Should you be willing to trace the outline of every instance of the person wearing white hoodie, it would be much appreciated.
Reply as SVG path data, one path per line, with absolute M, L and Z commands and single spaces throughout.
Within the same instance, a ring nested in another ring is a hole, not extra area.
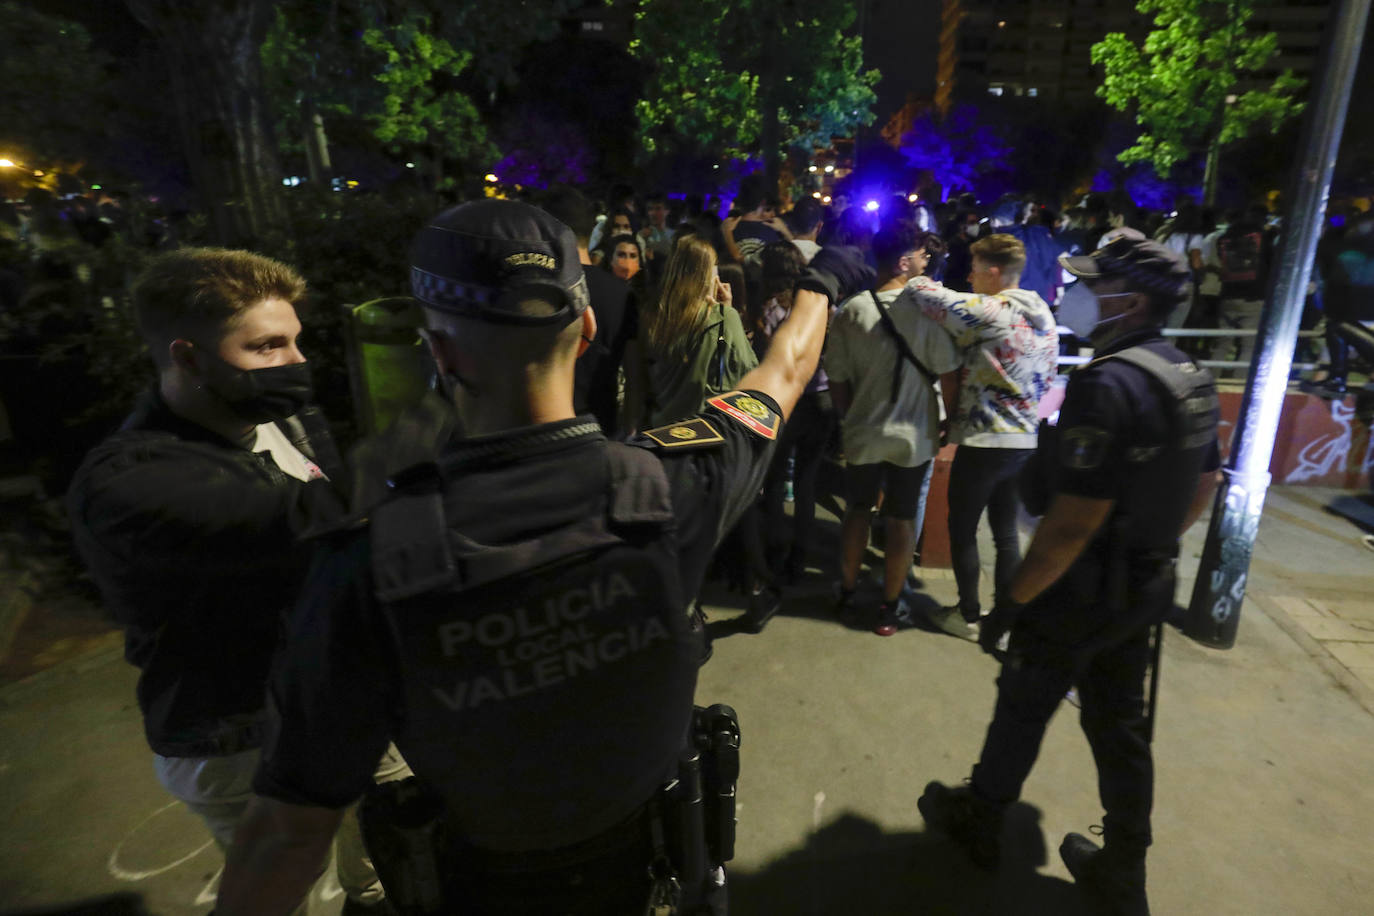
M 1021 561 L 1016 523 L 1018 502 L 1017 477 L 1037 444 L 1039 402 L 1056 377 L 1058 355 L 1057 321 L 1038 293 L 1017 287 L 1026 258 L 1023 243 L 1011 235 L 997 233 L 972 244 L 971 294 L 952 290 L 924 276 L 911 280 L 902 295 L 912 297 L 927 316 L 939 323 L 951 336 L 962 355 L 962 366 L 941 379 L 946 405 L 949 441 L 958 444 L 948 489 L 950 543 L 959 604 L 943 609 L 935 623 L 948 633 L 974 639 L 981 608 L 978 593 L 979 561 L 975 531 L 984 509 L 988 510 L 996 552 L 994 588 L 1001 595 Z

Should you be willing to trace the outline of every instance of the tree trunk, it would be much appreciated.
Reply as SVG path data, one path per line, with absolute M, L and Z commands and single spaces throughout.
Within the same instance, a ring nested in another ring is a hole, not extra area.
M 1218 185 L 1219 162 L 1221 149 L 1219 133 L 1212 137 L 1208 145 L 1203 184 L 1203 207 L 1210 208 L 1215 207 Z
M 781 144 L 781 129 L 778 105 L 770 98 L 770 94 L 760 92 L 763 104 L 760 138 L 766 176 L 770 193 L 776 193 L 781 170 L 780 148 Z
M 245 246 L 286 224 L 281 194 L 281 170 L 262 80 L 259 50 L 273 13 L 269 0 L 125 0 L 135 17 L 154 34 L 168 66 L 186 154 L 197 192 L 211 220 L 214 235 L 222 245 Z
M 313 98 L 306 96 L 301 103 L 301 125 L 307 162 L 308 177 L 313 186 L 324 187 L 331 177 L 332 167 L 323 119 L 316 109 Z

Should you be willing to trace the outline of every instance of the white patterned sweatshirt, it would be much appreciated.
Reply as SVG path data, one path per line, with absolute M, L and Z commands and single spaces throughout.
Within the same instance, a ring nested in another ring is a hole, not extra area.
M 998 448 L 1034 448 L 1037 442 L 1039 401 L 1056 377 L 1059 350 L 1056 323 L 1050 308 L 1035 291 L 1012 288 L 990 296 L 951 290 L 924 276 L 908 282 L 901 296 L 911 297 L 922 311 L 950 334 L 962 356 L 961 381 L 957 412 L 950 423 L 950 441 L 975 447 Z

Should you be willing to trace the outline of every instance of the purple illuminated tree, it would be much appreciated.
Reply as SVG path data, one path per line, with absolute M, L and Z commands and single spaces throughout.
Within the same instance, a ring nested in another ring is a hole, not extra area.
M 1013 150 L 1000 133 L 983 119 L 979 109 L 971 104 L 953 108 L 944 118 L 933 108 L 915 119 L 911 130 L 901 138 L 899 150 L 913 169 L 929 173 L 946 198 L 950 193 L 974 190 L 981 180 L 994 173 L 1008 168 L 1008 156 Z
M 543 188 L 553 184 L 569 184 L 580 185 L 586 183 L 594 155 L 581 129 L 549 112 L 533 107 L 523 107 L 513 112 L 499 132 L 498 147 L 504 154 L 491 170 L 504 182 Z

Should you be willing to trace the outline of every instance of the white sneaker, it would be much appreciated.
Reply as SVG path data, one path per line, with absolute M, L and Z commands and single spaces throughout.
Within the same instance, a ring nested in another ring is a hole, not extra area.
M 967 622 L 956 606 L 952 608 L 942 608 L 926 613 L 927 619 L 941 631 L 961 639 L 977 642 L 978 636 L 978 624 Z

